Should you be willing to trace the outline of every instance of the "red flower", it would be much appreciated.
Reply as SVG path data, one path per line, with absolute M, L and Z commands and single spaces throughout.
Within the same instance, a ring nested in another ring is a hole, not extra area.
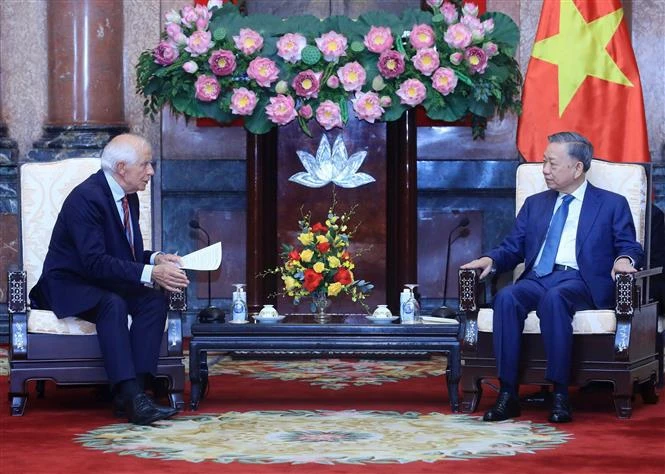
M 328 228 L 324 225 L 322 225 L 319 221 L 312 226 L 312 232 L 319 232 L 325 234 L 328 230 Z
M 343 285 L 347 285 L 353 282 L 353 277 L 351 273 L 348 269 L 344 267 L 340 267 L 337 272 L 334 276 L 334 281 L 342 284 Z
M 315 291 L 323 279 L 323 276 L 311 269 L 306 269 L 304 272 L 304 283 L 303 285 L 306 290 L 311 293 Z
M 316 247 L 319 251 L 319 252 L 323 254 L 327 252 L 329 252 L 328 251 L 330 247 L 330 243 L 328 242 L 322 242 L 318 244 L 317 243 Z
M 288 254 L 288 256 L 291 260 L 298 261 L 300 260 L 300 253 L 295 249 Z
M 351 256 L 349 252 L 345 250 L 340 257 L 344 260 L 350 260 Z

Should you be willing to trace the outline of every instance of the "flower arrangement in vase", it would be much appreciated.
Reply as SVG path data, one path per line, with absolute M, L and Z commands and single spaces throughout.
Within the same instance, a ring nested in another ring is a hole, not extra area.
M 311 298 L 311 312 L 324 316 L 330 298 L 348 294 L 352 301 L 357 302 L 368 312 L 368 307 L 363 301 L 373 288 L 372 284 L 364 280 L 356 279 L 354 273 L 355 268 L 354 257 L 349 250 L 350 240 L 354 233 L 349 227 L 349 222 L 354 213 L 356 206 L 352 207 L 348 212 L 338 215 L 335 210 L 336 202 L 333 198 L 333 202 L 324 221 L 311 222 L 311 213 L 304 214 L 298 222 L 300 230 L 297 237 L 298 243 L 294 245 L 283 243 L 280 257 L 283 264 L 264 273 L 279 274 L 284 286 L 280 294 L 293 298 L 294 304 L 299 304 L 303 298 Z

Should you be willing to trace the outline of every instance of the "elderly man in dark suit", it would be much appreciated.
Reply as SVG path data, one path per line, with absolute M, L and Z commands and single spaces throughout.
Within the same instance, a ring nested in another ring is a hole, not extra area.
M 518 371 L 521 336 L 527 314 L 535 309 L 539 317 L 542 336 L 548 363 L 546 377 L 554 386 L 553 406 L 549 419 L 552 423 L 572 421 L 568 392 L 573 337 L 572 330 L 572 316 L 577 311 L 596 308 L 612 308 L 614 300 L 614 274 L 635 272 L 642 263 L 643 251 L 637 240 L 634 225 L 628 203 L 623 196 L 595 187 L 584 178 L 593 158 L 593 145 L 584 137 L 574 132 L 561 132 L 548 137 L 549 144 L 544 154 L 543 173 L 549 190 L 527 198 L 517 217 L 513 229 L 500 245 L 486 255 L 461 267 L 471 269 L 482 269 L 481 279 L 493 271 L 502 272 L 512 270 L 518 263 L 525 262 L 525 271 L 517 282 L 499 291 L 494 300 L 493 335 L 500 387 L 496 403 L 484 416 L 484 421 L 500 421 L 521 415 L 518 394 Z
M 161 342 L 166 320 L 167 306 L 164 293 L 152 287 L 155 283 L 171 292 L 186 287 L 189 283 L 177 256 L 144 250 L 139 223 L 139 202 L 136 192 L 145 189 L 154 173 L 151 147 L 145 139 L 135 135 L 123 134 L 112 139 L 103 150 L 100 170 L 73 189 L 65 201 L 56 221 L 41 277 L 29 295 L 36 307 L 53 310 L 58 318 L 76 316 L 95 323 L 106 371 L 116 393 L 115 405 L 124 407 L 129 422 L 143 425 L 175 415 L 176 410 L 155 404 L 143 391 L 144 381 L 156 372 Z M 132 314 L 132 324 L 128 329 L 128 314 Z

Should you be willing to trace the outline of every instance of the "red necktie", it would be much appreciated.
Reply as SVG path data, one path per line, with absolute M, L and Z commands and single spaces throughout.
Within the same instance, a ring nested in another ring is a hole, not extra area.
M 135 258 L 132 231 L 130 217 L 129 206 L 126 194 L 121 200 L 122 204 L 123 214 L 123 222 L 124 230 L 132 252 L 133 257 Z

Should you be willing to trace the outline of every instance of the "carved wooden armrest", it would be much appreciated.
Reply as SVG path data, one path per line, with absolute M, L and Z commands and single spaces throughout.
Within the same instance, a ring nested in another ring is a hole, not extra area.
M 632 319 L 640 308 L 643 301 L 641 279 L 658 274 L 662 272 L 662 267 L 645 270 L 634 273 L 621 273 L 616 275 L 615 284 L 615 288 L 616 304 L 615 308 L 616 322 L 616 327 L 614 348 L 615 354 L 615 360 L 620 361 L 628 360 L 629 356 L 628 350 L 630 346 L 631 338 Z
M 8 274 L 8 284 L 7 301 L 9 317 L 10 345 L 11 359 L 25 359 L 27 356 L 27 316 L 28 307 L 27 300 L 27 274 L 23 271 L 10 271 Z
M 642 288 L 638 281 L 646 277 L 660 273 L 659 269 L 651 269 L 629 274 L 620 273 L 616 275 L 615 285 L 616 299 L 615 313 L 616 315 L 616 327 L 614 348 L 615 352 L 615 360 L 622 361 L 628 360 L 629 355 L 628 350 L 630 346 L 632 319 L 635 314 L 635 311 L 641 309 L 642 297 Z
M 459 295 L 459 306 L 460 310 L 464 315 L 462 323 L 464 328 L 459 332 L 463 338 L 461 341 L 463 351 L 474 351 L 477 349 L 478 333 L 478 325 L 477 321 L 478 313 L 479 288 L 478 271 L 469 269 L 458 269 Z
M 167 292 L 168 298 L 168 324 L 167 335 L 168 347 L 167 349 L 168 355 L 182 355 L 182 314 L 187 308 L 187 297 L 186 290 L 182 290 L 175 292 Z

